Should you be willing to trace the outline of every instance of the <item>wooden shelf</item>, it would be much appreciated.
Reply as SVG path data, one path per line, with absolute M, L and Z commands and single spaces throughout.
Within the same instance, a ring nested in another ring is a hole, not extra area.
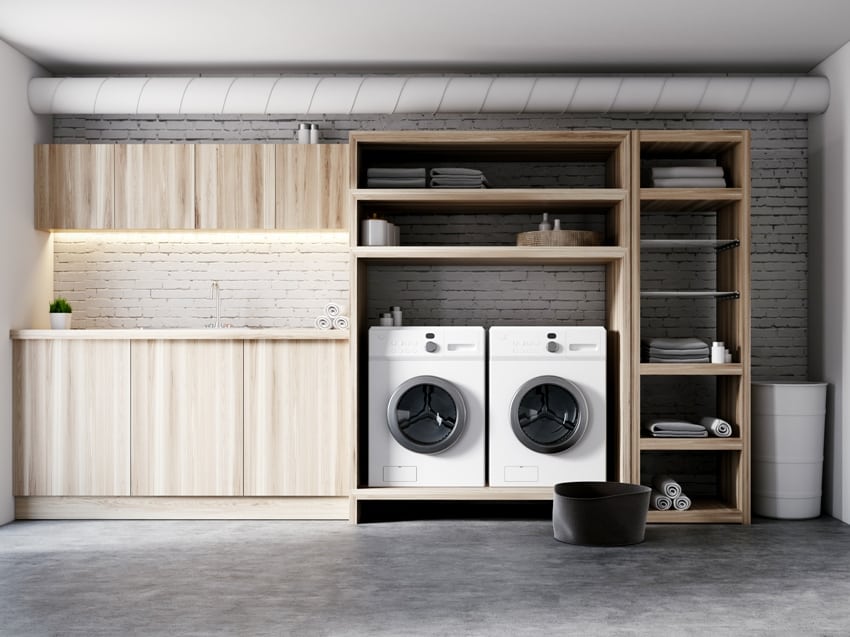
M 510 501 L 543 500 L 552 500 L 554 490 L 550 487 L 376 487 L 354 489 L 353 494 L 357 500 L 425 500 Z
M 385 262 L 410 263 L 442 262 L 488 264 L 519 264 L 523 263 L 558 264 L 606 264 L 624 259 L 627 253 L 624 248 L 613 246 L 575 247 L 527 247 L 505 246 L 462 246 L 454 247 L 432 246 L 403 246 L 399 247 L 357 247 L 352 249 L 353 256 L 359 260 L 369 260 Z
M 744 447 L 741 439 L 736 437 L 722 438 L 713 437 L 703 438 L 666 438 L 640 437 L 640 451 L 739 451 Z
M 743 374 L 743 366 L 739 363 L 718 364 L 708 363 L 640 363 L 639 372 L 641 376 L 739 376 Z
M 729 523 L 740 524 L 744 522 L 744 514 L 740 509 L 726 505 L 716 500 L 695 500 L 691 508 L 685 511 L 678 511 L 672 510 L 664 511 L 648 510 L 647 523 Z
M 640 188 L 640 212 L 700 212 L 716 210 L 733 203 L 742 201 L 744 197 L 742 188 Z
M 482 212 L 503 211 L 521 212 L 530 208 L 536 211 L 557 211 L 573 209 L 607 209 L 625 202 L 629 193 L 624 189 L 541 189 L 527 188 L 483 189 L 376 189 L 362 188 L 351 191 L 357 204 L 369 204 L 369 210 L 378 210 L 386 208 L 397 208 L 402 204 L 407 212 L 420 213 L 430 211 L 444 215 L 450 205 L 450 212 Z
M 655 291 L 645 290 L 640 292 L 640 296 L 644 298 L 690 298 L 694 299 L 703 298 L 713 298 L 719 300 L 733 300 L 741 297 L 738 291 L 697 290 L 683 290 Z
M 719 240 L 707 239 L 642 239 L 639 247 L 643 250 L 682 249 L 688 250 L 709 249 L 722 250 L 734 248 L 740 246 L 740 241 L 736 239 L 723 239 Z

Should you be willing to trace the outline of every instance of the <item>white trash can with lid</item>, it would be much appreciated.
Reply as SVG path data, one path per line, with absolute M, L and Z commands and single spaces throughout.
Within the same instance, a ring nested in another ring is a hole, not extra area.
M 821 511 L 822 476 L 827 383 L 794 381 L 754 381 L 752 385 L 752 507 L 754 514 L 772 518 L 791 519 L 805 519 L 819 516 Z

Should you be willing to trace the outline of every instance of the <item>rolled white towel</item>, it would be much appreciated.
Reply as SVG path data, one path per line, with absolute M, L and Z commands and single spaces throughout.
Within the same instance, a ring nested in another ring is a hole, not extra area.
M 324 309 L 324 313 L 332 319 L 338 316 L 342 313 L 341 305 L 334 303 L 330 302 L 325 305 Z
M 659 492 L 671 498 L 676 498 L 682 494 L 682 487 L 673 478 L 667 475 L 655 475 L 652 480 L 652 486 Z
M 350 325 L 348 317 L 340 315 L 336 316 L 332 319 L 332 324 L 334 329 L 338 329 L 343 330 L 349 329 L 349 325 Z
M 703 417 L 699 423 L 704 426 L 709 433 L 717 437 L 730 437 L 732 434 L 732 426 L 724 420 L 714 417 Z
M 682 511 L 687 510 L 691 507 L 692 503 L 691 499 L 683 493 L 673 498 L 673 508 L 678 511 Z
M 317 329 L 324 330 L 328 330 L 332 329 L 333 325 L 332 319 L 326 315 L 320 315 L 314 320 L 314 324 Z
M 653 509 L 663 511 L 670 510 L 673 504 L 672 499 L 664 494 L 654 489 L 653 488 L 650 499 L 650 502 Z

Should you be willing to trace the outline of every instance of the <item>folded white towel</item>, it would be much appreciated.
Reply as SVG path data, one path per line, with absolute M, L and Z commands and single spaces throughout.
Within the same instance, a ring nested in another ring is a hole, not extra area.
M 668 510 L 672 508 L 672 499 L 664 494 L 654 489 L 653 489 L 651 493 L 650 501 L 652 508 L 662 511 Z
M 701 425 L 705 427 L 707 431 L 717 437 L 730 437 L 732 434 L 732 426 L 724 420 L 714 417 L 702 417 L 700 423 Z
M 659 492 L 671 498 L 676 498 L 682 494 L 682 487 L 673 478 L 668 475 L 659 474 L 653 477 L 652 482 L 652 486 Z
M 691 507 L 692 503 L 691 499 L 683 493 L 673 498 L 673 508 L 678 511 L 682 511 L 687 510 Z
M 314 324 L 317 329 L 324 330 L 330 330 L 333 326 L 331 318 L 326 315 L 321 315 L 315 318 Z
M 653 179 L 678 178 L 722 178 L 724 174 L 723 168 L 718 166 L 672 166 L 670 167 L 652 167 L 651 171 Z
M 674 420 L 652 419 L 643 424 L 643 428 L 647 430 L 655 437 L 694 438 L 700 438 L 709 436 L 706 430 L 702 425 L 685 421 Z
M 726 188 L 726 182 L 724 178 L 705 178 L 689 177 L 687 178 L 673 178 L 653 179 L 653 187 L 660 188 Z

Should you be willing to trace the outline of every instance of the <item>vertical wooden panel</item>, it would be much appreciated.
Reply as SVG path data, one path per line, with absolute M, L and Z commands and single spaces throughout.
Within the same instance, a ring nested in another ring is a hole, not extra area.
M 276 227 L 280 229 L 337 229 L 344 230 L 348 228 L 349 194 L 348 190 L 349 146 L 344 144 L 288 144 L 276 146 Z
M 194 146 L 183 144 L 132 144 L 115 146 L 115 227 L 122 229 L 190 229 L 194 227 Z
M 201 229 L 272 229 L 275 224 L 274 145 L 262 144 L 200 144 L 195 146 L 195 180 L 196 186 L 195 209 L 195 227 Z
M 165 496 L 229 496 L 242 494 L 242 341 L 134 341 L 132 351 L 132 495 Z
M 62 340 L 27 340 L 14 342 L 13 367 L 14 494 L 25 496 L 125 496 L 130 494 L 130 341 Z
M 352 446 L 350 433 L 351 425 L 349 345 L 343 341 L 245 341 L 245 495 L 262 496 L 321 496 L 348 495 L 350 488 Z
M 35 227 L 42 230 L 57 229 L 108 229 L 113 227 L 113 216 L 114 146 L 101 144 L 50 144 L 35 146 Z

